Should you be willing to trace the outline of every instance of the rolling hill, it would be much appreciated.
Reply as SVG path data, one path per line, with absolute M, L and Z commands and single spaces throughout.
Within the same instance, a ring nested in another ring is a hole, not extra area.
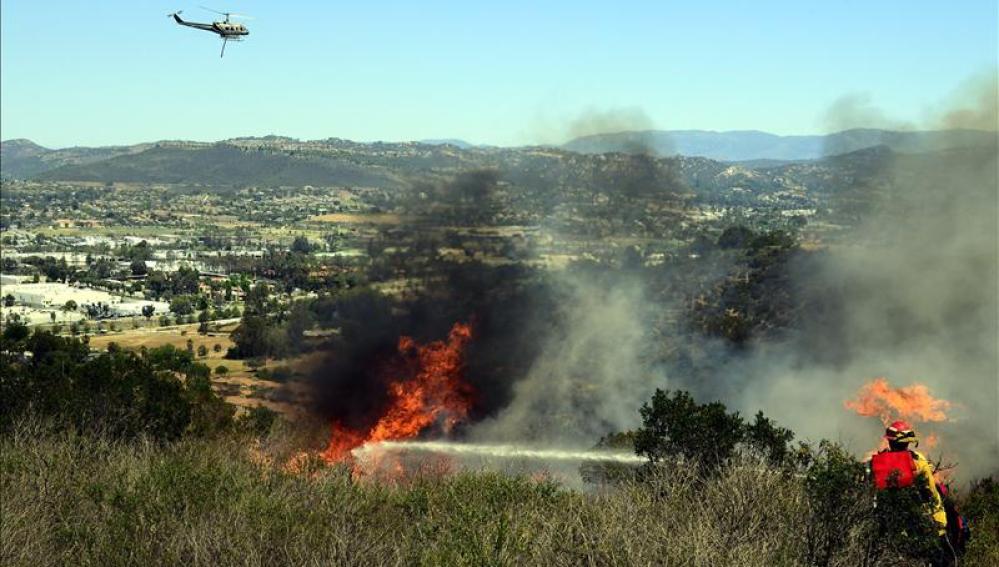
M 996 138 L 996 132 L 971 130 L 923 131 L 893 131 L 874 129 L 854 129 L 827 135 L 782 136 L 759 131 L 737 131 L 719 132 L 695 130 L 671 131 L 631 131 L 582 137 L 564 144 L 563 148 L 583 153 L 632 152 L 644 151 L 656 155 L 673 155 L 698 156 L 723 161 L 742 161 L 765 160 L 790 161 L 812 160 L 878 146 L 885 146 L 897 152 L 917 153 L 980 145 Z

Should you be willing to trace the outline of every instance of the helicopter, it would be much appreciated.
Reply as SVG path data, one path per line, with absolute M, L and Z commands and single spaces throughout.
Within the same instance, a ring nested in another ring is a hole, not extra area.
M 185 21 L 179 16 L 183 11 L 178 11 L 167 15 L 167 17 L 171 17 L 180 25 L 215 33 L 223 40 L 223 44 L 220 57 L 224 57 L 225 48 L 228 41 L 242 41 L 243 37 L 249 35 L 248 29 L 242 24 L 230 22 L 230 18 L 238 18 L 249 19 L 249 17 L 231 13 L 217 11 L 207 7 L 201 6 L 202 9 L 224 16 L 224 20 L 210 23 L 202 23 Z

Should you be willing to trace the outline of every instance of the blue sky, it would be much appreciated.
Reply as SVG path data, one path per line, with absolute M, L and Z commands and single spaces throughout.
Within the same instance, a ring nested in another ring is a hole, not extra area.
M 954 3 L 906 0 L 804 2 L 800 1 L 524 1 L 483 2 L 407 1 L 212 1 L 209 6 L 252 15 L 248 41 L 228 47 L 225 59 L 218 59 L 220 41 L 208 33 L 176 26 L 165 14 L 182 8 L 184 18 L 210 22 L 214 15 L 187 1 L 56 1 L 0 0 L 0 138 L 27 137 L 47 146 L 98 145 L 170 139 L 218 140 L 234 136 L 276 134 L 305 138 L 339 137 L 365 141 L 452 138 L 502 145 L 560 141 L 570 134 L 572 121 L 584 114 L 639 116 L 641 125 L 665 129 L 759 129 L 783 134 L 824 132 L 835 127 L 826 117 L 829 108 L 844 95 L 884 109 L 893 120 L 918 124 L 967 77 L 997 68 L 997 0 L 970 0 Z

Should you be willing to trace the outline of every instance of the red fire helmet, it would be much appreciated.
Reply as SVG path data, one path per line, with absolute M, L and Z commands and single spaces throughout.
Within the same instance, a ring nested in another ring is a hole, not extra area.
M 884 438 L 893 441 L 906 443 L 913 442 L 917 440 L 915 432 L 911 425 L 904 421 L 899 420 L 890 424 L 886 429 Z

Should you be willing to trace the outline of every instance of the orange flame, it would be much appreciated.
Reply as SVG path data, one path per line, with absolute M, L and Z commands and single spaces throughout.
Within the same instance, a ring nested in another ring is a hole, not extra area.
M 886 425 L 895 419 L 915 420 L 925 422 L 942 422 L 948 419 L 946 413 L 953 406 L 949 401 L 934 398 L 925 385 L 917 384 L 896 388 L 892 387 L 884 377 L 878 377 L 861 387 L 854 399 L 845 402 L 845 407 L 863 416 L 878 416 Z
M 365 443 L 413 438 L 433 426 L 439 426 L 445 435 L 466 419 L 471 408 L 474 392 L 470 385 L 463 381 L 461 373 L 464 359 L 464 349 L 472 337 L 471 326 L 456 322 L 451 330 L 447 341 L 435 341 L 422 346 L 409 336 L 399 337 L 398 353 L 412 362 L 413 376 L 396 376 L 387 384 L 388 408 L 368 430 L 352 429 L 337 421 L 332 422 L 330 442 L 321 457 L 326 463 L 351 462 L 351 451 Z
M 951 402 L 933 397 L 926 386 L 918 383 L 894 389 L 885 378 L 879 377 L 861 386 L 854 399 L 844 402 L 844 406 L 862 416 L 877 417 L 886 425 L 897 419 L 927 423 L 948 421 L 947 412 L 954 406 Z M 936 448 L 941 441 L 936 433 L 931 432 L 921 437 L 923 445 L 928 448 Z M 865 460 L 869 460 L 875 454 L 888 447 L 887 441 L 882 439 L 878 448 L 865 454 Z M 948 473 L 944 471 L 936 471 L 935 475 L 938 481 L 943 481 Z

